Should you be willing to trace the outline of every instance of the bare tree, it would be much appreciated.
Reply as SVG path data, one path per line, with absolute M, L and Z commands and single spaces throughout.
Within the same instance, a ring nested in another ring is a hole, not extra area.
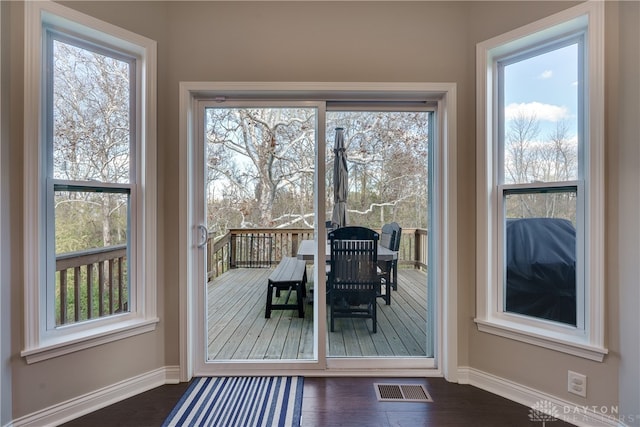
M 345 131 L 345 139 L 353 185 L 351 189 L 352 198 L 348 202 L 349 211 L 358 223 L 373 227 L 379 227 L 386 222 L 399 219 L 406 227 L 421 227 L 426 226 L 429 128 L 429 113 L 421 112 L 355 112 L 335 112 L 328 116 L 328 128 L 343 127 Z M 327 146 L 332 147 L 331 141 L 327 141 Z M 326 156 L 332 161 L 332 153 Z
M 230 223 L 221 218 L 234 218 L 231 223 L 241 226 L 283 227 L 292 226 L 313 226 L 314 206 L 315 110 L 303 108 L 221 108 L 209 108 L 206 114 L 207 166 L 209 170 L 209 218 L 210 230 L 223 232 Z M 428 113 L 354 112 L 331 112 L 327 117 L 326 166 L 328 189 L 326 211 L 330 214 L 332 205 L 333 129 L 338 126 L 345 127 L 346 145 L 350 177 L 349 211 L 356 215 L 355 223 L 378 227 L 389 218 L 401 217 L 405 226 L 424 226 L 426 222 L 428 131 Z
M 523 112 L 519 112 L 509 123 L 505 141 L 505 183 L 521 183 L 530 182 L 535 179 L 533 170 L 536 159 L 535 150 L 531 147 L 539 134 L 539 124 L 535 115 L 529 115 Z
M 534 115 L 521 113 L 508 123 L 508 129 L 505 139 L 504 155 L 505 173 L 504 181 L 508 184 L 537 183 L 559 183 L 577 179 L 577 144 L 571 139 L 570 126 L 565 120 L 557 122 L 555 128 L 544 138 L 540 140 L 540 124 Z M 575 220 L 575 192 L 564 190 L 557 191 L 533 192 L 507 196 L 507 215 L 513 217 L 559 217 Z
M 562 181 L 574 180 L 578 178 L 578 158 L 577 141 L 571 139 L 569 124 L 565 121 L 560 121 L 556 123 L 556 128 L 550 134 L 548 138 L 550 143 L 549 150 L 552 154 L 550 161 L 553 165 L 552 169 L 554 173 L 549 178 L 549 180 Z
M 130 66 L 128 62 L 98 53 L 60 41 L 55 41 L 53 56 L 53 127 L 52 131 L 53 177 L 59 180 L 110 183 L 130 183 L 130 145 L 131 141 L 130 90 Z M 83 192 L 58 192 L 56 196 L 56 207 L 60 214 L 56 216 L 57 226 L 56 241 L 58 246 L 73 250 L 101 245 L 108 246 L 123 239 L 126 234 L 126 198 L 116 194 Z M 81 238 L 72 236 L 73 232 L 85 234 Z M 92 234 L 92 229 L 100 233 L 100 238 Z M 74 240 L 82 240 L 83 242 L 69 243 Z M 96 206 L 98 210 L 93 211 L 91 205 Z M 89 214 L 87 210 L 101 214 Z
M 210 182 L 227 188 L 227 195 L 231 197 L 242 217 L 242 224 L 264 227 L 278 225 L 274 223 L 274 216 L 303 218 L 304 211 L 299 211 L 294 204 L 278 204 L 280 210 L 273 208 L 278 198 L 297 200 L 306 175 L 313 172 L 313 155 L 315 144 L 315 108 L 212 108 L 207 110 L 207 123 L 208 167 L 217 174 L 217 180 L 212 176 Z

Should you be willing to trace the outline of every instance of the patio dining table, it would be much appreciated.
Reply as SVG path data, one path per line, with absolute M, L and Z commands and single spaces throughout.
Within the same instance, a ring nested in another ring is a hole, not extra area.
M 302 240 L 299 246 L 297 254 L 297 258 L 307 261 L 314 261 L 314 256 L 316 244 L 314 240 Z M 390 261 L 398 259 L 398 252 L 391 250 L 380 245 L 378 245 L 377 256 L 378 261 Z M 331 261 L 331 250 L 330 243 L 327 243 L 325 252 L 326 256 L 326 262 Z

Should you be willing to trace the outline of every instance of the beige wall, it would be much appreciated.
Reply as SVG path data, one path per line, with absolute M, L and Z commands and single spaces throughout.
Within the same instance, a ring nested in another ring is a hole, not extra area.
M 629 202 L 618 190 L 622 188 L 633 190 L 629 180 L 639 181 L 637 162 L 625 161 L 623 153 L 637 154 L 637 120 L 620 120 L 619 115 L 638 108 L 637 97 L 620 95 L 619 87 L 638 74 L 625 73 L 620 68 L 638 62 L 637 27 L 614 5 L 607 6 L 607 91 L 607 163 L 608 217 L 607 242 L 607 340 L 611 354 L 600 364 L 478 332 L 474 323 L 475 303 L 475 47 L 476 43 L 566 8 L 569 3 L 553 2 L 265 2 L 69 2 L 65 5 L 158 41 L 158 171 L 159 314 L 162 320 L 156 332 L 28 366 L 19 356 L 22 343 L 22 245 L 20 232 L 11 231 L 10 252 L 17 254 L 11 274 L 12 311 L 11 340 L 14 418 L 159 367 L 179 364 L 178 305 L 178 248 L 164 243 L 178 241 L 178 94 L 179 81 L 291 81 L 456 82 L 458 91 L 458 133 L 459 363 L 574 402 L 595 405 L 613 405 L 618 399 L 621 338 L 618 299 L 635 289 L 640 251 L 638 247 L 637 211 L 628 212 Z M 12 3 L 5 8 L 17 18 L 11 20 L 11 133 L 9 178 L 12 230 L 21 230 L 22 118 L 22 44 L 21 3 Z M 581 400 L 566 393 L 566 369 L 582 372 L 589 376 L 589 400 Z M 636 47 L 635 58 L 619 54 L 619 46 Z M 637 14 L 638 4 L 630 2 L 623 7 Z M 620 231 L 632 226 L 635 234 L 629 237 Z M 625 250 L 625 261 L 619 262 L 615 255 Z M 630 384 L 638 409 L 638 391 Z M 635 312 L 628 308 L 638 326 L 637 303 Z M 3 66 L 8 57 L 3 51 Z
M 154 332 L 29 365 L 19 356 L 23 346 L 23 265 L 30 263 L 22 257 L 23 249 L 22 239 L 23 215 L 22 181 L 23 167 L 23 122 L 22 118 L 24 81 L 23 76 L 23 34 L 24 12 L 22 2 L 3 2 L 3 14 L 7 12 L 9 23 L 9 52 L 3 52 L 2 64 L 8 64 L 10 77 L 9 93 L 10 99 L 8 141 L 2 140 L 3 147 L 7 144 L 9 156 L 8 171 L 3 170 L 3 182 L 8 175 L 10 229 L 1 231 L 9 235 L 10 281 L 2 283 L 3 288 L 10 284 L 10 303 L 6 305 L 3 300 L 2 312 L 10 311 L 11 353 L 3 356 L 3 363 L 10 363 L 11 369 L 12 419 L 17 418 L 65 401 L 168 365 L 165 355 L 165 328 L 167 324 L 163 315 L 164 287 L 163 273 L 159 274 L 159 299 L 158 311 L 162 320 Z M 149 4 L 142 10 L 133 4 L 128 7 L 131 13 L 122 13 L 123 17 L 139 21 L 138 31 L 158 41 L 162 36 L 162 25 L 154 33 L 147 30 L 163 18 L 155 15 L 165 9 Z M 97 10 L 113 11 L 114 7 L 96 3 Z M 143 24 L 148 24 L 148 29 L 143 28 Z M 160 219 L 163 211 L 159 207 Z M 3 333 L 6 325 L 1 324 Z
M 0 325 L 10 325 L 10 314 L 8 309 L 10 298 L 10 279 L 9 268 L 10 264 L 9 235 L 10 224 L 9 219 L 9 200 L 3 195 L 8 194 L 8 164 L 9 155 L 8 151 L 9 129 L 8 123 L 9 99 L 9 77 L 8 61 L 5 61 L 4 56 L 9 50 L 8 42 L 9 26 L 8 14 L 0 2 L 0 55 L 3 59 L 0 63 L 0 196 L 0 236 Z M 11 367 L 9 363 L 3 363 L 10 358 L 11 346 L 9 328 L 0 326 L 0 360 L 4 362 L 0 364 L 0 426 L 8 423 L 12 401 L 11 396 Z
M 615 109 L 607 116 L 610 127 L 609 142 L 612 147 L 608 157 L 608 166 L 611 173 L 608 187 L 610 214 L 612 229 L 610 234 L 609 275 L 610 282 L 619 284 L 608 295 L 611 300 L 619 301 L 618 311 L 613 310 L 609 317 L 609 330 L 613 340 L 618 340 L 616 356 L 620 358 L 619 389 L 620 414 L 640 414 L 640 409 L 640 223 L 638 219 L 640 211 L 640 193 L 638 185 L 640 178 L 640 2 L 621 2 L 617 14 L 612 11 L 611 20 L 619 19 L 618 23 L 607 22 L 608 27 L 619 29 L 611 32 L 611 41 L 608 45 L 611 60 L 608 103 L 615 104 Z M 636 418 L 634 425 L 640 425 L 640 416 Z
M 610 327 L 607 332 L 607 344 L 613 354 L 606 357 L 604 363 L 594 362 L 511 340 L 479 332 L 473 325 L 474 303 L 473 297 L 469 303 L 465 318 L 469 329 L 468 354 L 469 366 L 551 394 L 569 401 L 581 404 L 605 405 L 609 407 L 616 404 L 618 391 L 616 382 L 613 377 L 617 372 L 619 361 L 617 355 L 617 340 L 613 339 Z M 502 8 L 499 4 L 492 8 L 480 3 L 473 6 L 474 25 L 470 29 L 472 36 L 471 43 L 476 43 L 500 34 L 513 27 L 510 19 L 508 25 L 496 11 Z M 567 370 L 583 373 L 588 376 L 588 399 L 584 399 L 567 392 Z M 610 299 L 607 305 L 607 313 L 616 313 L 617 302 Z M 607 320 L 607 325 L 612 326 L 611 320 Z M 512 8 L 519 9 L 518 5 L 511 5 Z M 470 281 L 475 280 L 472 271 Z M 515 27 L 524 24 L 520 21 Z M 470 285 L 468 289 L 472 290 L 474 286 Z M 615 21 L 608 20 L 612 25 Z
M 615 406 L 619 400 L 617 377 L 623 361 L 626 366 L 626 374 L 621 376 L 627 384 L 628 399 L 635 399 L 635 412 L 626 414 L 635 416 L 640 408 L 638 385 L 638 310 L 640 300 L 637 289 L 639 240 L 637 219 L 638 205 L 639 160 L 638 151 L 638 62 L 638 2 L 608 2 L 606 9 L 606 150 L 606 268 L 605 300 L 606 342 L 609 352 L 603 363 L 593 362 L 478 332 L 471 324 L 469 328 L 469 366 L 549 393 L 580 405 Z M 568 369 L 588 375 L 588 399 L 567 393 L 567 373 Z M 474 15 L 479 18 L 475 22 L 491 22 L 486 10 L 480 3 Z M 487 28 L 476 28 L 478 36 L 474 43 L 503 31 L 487 33 Z M 620 354 L 623 341 L 627 350 L 625 354 Z M 621 323 L 626 329 L 625 336 L 621 336 Z M 619 300 L 626 304 L 625 310 L 621 311 Z M 630 390 L 635 381 L 635 390 Z M 635 326 L 635 332 L 628 330 Z

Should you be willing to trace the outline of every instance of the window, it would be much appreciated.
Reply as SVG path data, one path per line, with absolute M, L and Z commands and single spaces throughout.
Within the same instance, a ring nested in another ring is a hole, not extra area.
M 25 127 L 25 212 L 32 213 L 26 219 L 26 255 L 34 263 L 25 266 L 26 292 L 26 347 L 22 354 L 31 362 L 153 329 L 155 325 L 155 191 L 155 110 L 154 103 L 155 42 L 133 34 L 55 4 L 28 4 L 26 68 L 31 85 L 26 97 L 25 123 L 41 123 L 40 128 Z
M 606 351 L 603 346 L 603 248 L 603 134 L 602 5 L 588 3 L 566 11 L 478 45 L 478 219 L 478 299 L 476 321 L 480 330 L 601 361 Z
M 132 164 L 135 158 L 135 101 L 131 94 L 135 93 L 135 58 L 117 55 L 101 51 L 47 27 L 47 110 L 52 112 L 46 119 L 47 131 L 45 141 L 47 152 L 47 206 L 53 209 L 46 216 L 54 221 L 47 229 L 48 253 L 53 252 L 56 261 L 55 276 L 48 275 L 47 292 L 51 292 L 54 304 L 47 305 L 49 328 L 129 311 L 130 302 L 128 253 L 131 247 L 130 230 L 132 225 L 130 215 L 131 190 L 136 178 Z
M 584 260 L 577 256 L 576 240 L 582 241 L 584 233 L 583 159 L 585 140 L 583 131 L 584 119 L 578 108 L 584 82 L 581 61 L 584 44 L 584 33 L 580 32 L 565 40 L 561 39 L 543 48 L 497 59 L 498 124 L 497 147 L 499 162 L 497 181 L 499 230 L 504 235 L 498 241 L 498 249 L 503 265 L 500 271 L 505 273 L 499 290 L 503 295 L 500 308 L 504 311 L 575 326 L 582 326 L 584 311 L 576 308 L 581 306 L 584 276 L 576 277 L 576 273 L 583 270 Z

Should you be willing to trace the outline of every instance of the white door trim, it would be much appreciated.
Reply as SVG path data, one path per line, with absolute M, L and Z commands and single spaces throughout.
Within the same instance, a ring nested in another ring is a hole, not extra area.
M 438 208 L 440 241 L 442 245 L 442 256 L 437 258 L 440 276 L 436 282 L 436 357 L 437 363 L 434 370 L 427 372 L 409 370 L 405 373 L 395 369 L 392 374 L 442 375 L 449 381 L 457 382 L 458 363 L 457 344 L 457 246 L 456 87 L 456 83 L 335 83 L 313 82 L 181 82 L 179 88 L 180 130 L 179 163 L 179 320 L 180 374 L 181 381 L 188 381 L 194 375 L 195 329 L 194 306 L 195 254 L 195 235 L 192 222 L 195 192 L 190 172 L 192 168 L 195 131 L 193 127 L 195 113 L 195 100 L 205 95 L 232 97 L 249 93 L 274 99 L 283 98 L 326 99 L 329 94 L 345 94 L 370 98 L 394 95 L 404 98 L 433 100 L 439 103 L 439 115 L 438 126 L 440 151 L 436 160 L 441 182 L 436 191 L 440 204 Z M 354 373 L 345 370 L 339 373 L 314 369 L 314 375 L 348 375 Z

